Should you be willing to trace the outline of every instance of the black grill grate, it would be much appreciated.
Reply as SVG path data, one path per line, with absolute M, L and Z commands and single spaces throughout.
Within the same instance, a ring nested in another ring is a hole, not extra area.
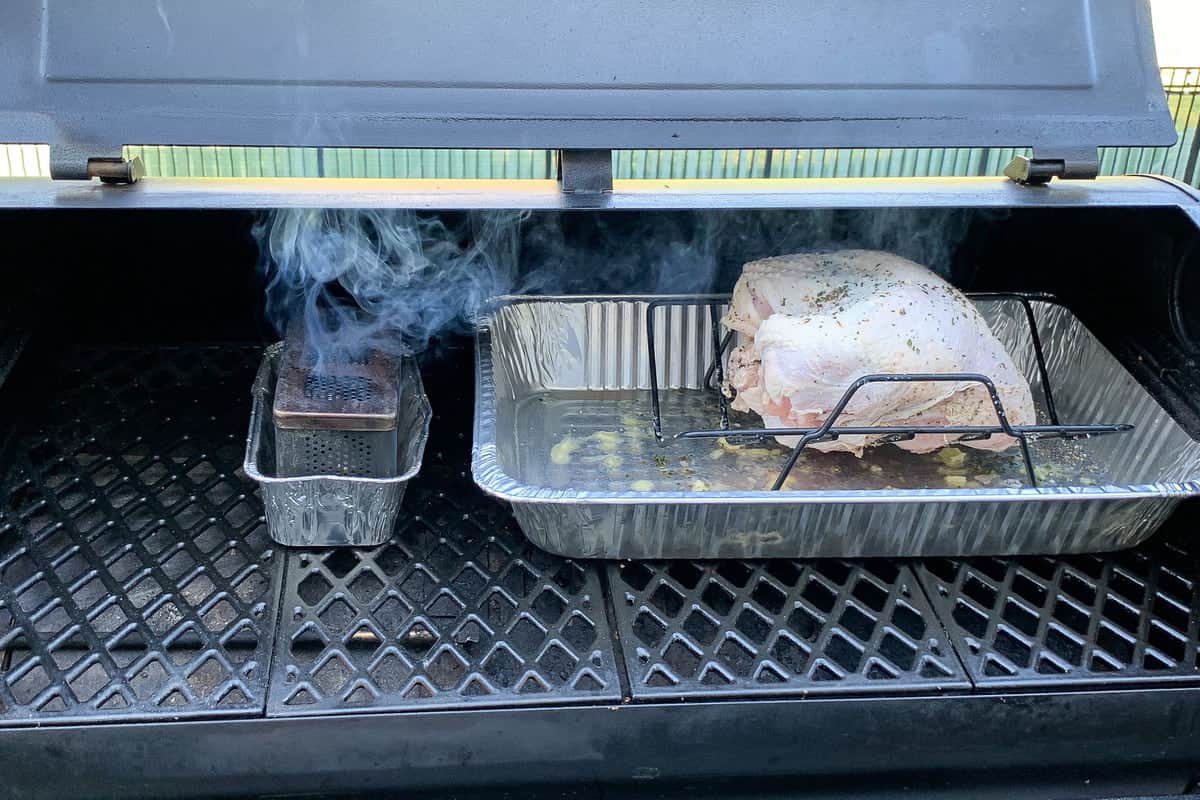
M 506 508 L 480 494 L 465 471 L 470 392 L 451 377 L 433 376 L 435 423 L 422 474 L 410 487 L 395 539 L 375 550 L 295 551 L 276 556 L 265 534 L 254 486 L 238 476 L 257 348 L 97 350 L 38 361 L 32 352 L 0 394 L 12 434 L 0 475 L 0 726 L 209 715 L 288 715 L 345 711 L 619 702 L 625 670 L 633 699 L 925 692 L 1077 684 L 1117 688 L 1147 682 L 1200 682 L 1200 548 L 1188 537 L 1198 506 L 1183 506 L 1163 536 L 1134 551 L 1100 556 L 929 561 L 915 567 L 888 561 L 669 562 L 599 566 L 549 556 L 524 540 Z
M 242 457 L 248 393 L 259 351 L 245 348 L 195 348 L 191 349 L 86 351 L 74 354 L 51 375 L 26 374 L 27 387 L 10 387 L 31 401 L 15 415 L 21 420 L 0 485 L 0 646 L 5 649 L 0 680 L 0 719 L 6 722 L 48 722 L 110 716 L 122 718 L 256 713 L 263 707 L 277 584 L 273 555 L 252 484 L 235 474 Z
M 420 477 L 410 484 L 394 540 L 374 550 L 298 551 L 288 552 L 282 617 L 268 713 L 289 714 L 355 710 L 616 701 L 621 694 L 597 569 L 546 554 L 526 542 L 505 508 L 479 494 L 462 471 L 462 460 L 445 461 L 433 440 Z
M 1049 558 L 934 560 L 925 563 L 919 573 L 952 634 L 972 678 L 980 686 L 997 687 L 1076 684 L 1110 684 L 1116 680 L 1158 681 L 1200 681 L 1196 650 L 1200 631 L 1200 552 L 1161 535 L 1144 547 L 1120 553 Z
M 909 568 L 889 562 L 854 563 L 835 561 L 805 562 L 776 560 L 764 562 L 702 562 L 626 563 L 610 567 L 609 576 L 633 696 L 707 696 L 750 693 L 807 694 L 872 691 L 891 692 L 970 688 L 965 676 Z

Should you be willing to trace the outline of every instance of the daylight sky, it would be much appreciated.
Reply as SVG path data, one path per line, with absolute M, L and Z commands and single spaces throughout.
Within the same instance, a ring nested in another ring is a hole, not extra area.
M 1175 67 L 1200 66 L 1200 0 L 1151 0 L 1155 31 L 1156 47 L 1159 65 Z

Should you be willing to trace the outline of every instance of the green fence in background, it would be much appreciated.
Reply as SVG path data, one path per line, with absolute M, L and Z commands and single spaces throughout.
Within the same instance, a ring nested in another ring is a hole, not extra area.
M 142 145 L 126 147 L 127 155 L 140 155 L 151 177 L 271 177 L 549 179 L 557 175 L 557 153 L 547 150 L 488 150 L 162 146 Z M 828 178 L 999 175 L 1014 155 L 1028 151 L 1014 148 L 946 148 L 883 149 L 628 150 L 615 152 L 613 170 L 616 179 Z M 1156 173 L 1200 186 L 1200 135 L 1200 67 L 1161 69 L 1162 80 L 1179 136 L 1178 142 L 1170 148 L 1101 148 L 1101 174 Z M 0 177 L 48 175 L 48 152 L 46 146 L 12 145 L 0 147 Z
M 686 178 L 809 178 L 959 176 L 998 176 L 1015 155 L 1029 153 L 1023 148 L 922 148 L 918 149 L 791 149 L 715 151 L 620 151 L 614 160 L 614 177 L 623 178 L 681 179 Z M 1196 165 L 1200 147 L 1200 68 L 1163 68 L 1160 73 L 1180 139 L 1170 148 L 1100 148 L 1101 173 L 1107 175 L 1150 173 L 1166 175 L 1200 186 L 1200 168 Z
M 340 178 L 415 178 L 540 179 L 553 178 L 557 173 L 557 153 L 545 150 L 389 149 L 335 148 L 143 146 L 126 147 L 126 156 L 141 155 L 148 175 L 183 177 L 317 177 Z

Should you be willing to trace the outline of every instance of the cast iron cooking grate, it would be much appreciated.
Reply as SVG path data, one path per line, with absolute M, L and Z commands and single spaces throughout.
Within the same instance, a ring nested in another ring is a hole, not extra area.
M 1117 679 L 1154 682 L 1200 681 L 1197 646 L 1200 635 L 1200 551 L 1178 545 L 1162 535 L 1142 548 L 1110 554 L 1007 559 L 931 560 L 919 567 L 919 575 L 949 628 L 974 682 L 981 687 L 1026 687 L 1038 685 L 1107 684 Z
M 622 563 L 608 568 L 618 626 L 635 699 L 657 695 L 710 697 L 720 695 L 927 691 L 971 688 L 941 628 L 908 567 L 891 562 L 773 561 Z
M 272 551 L 253 484 L 239 477 L 248 394 L 259 354 L 258 348 L 194 348 L 186 349 L 84 351 L 69 356 L 53 375 L 27 375 L 40 383 L 14 437 L 0 485 L 0 683 L 0 723 L 37 723 L 102 718 L 121 719 L 259 713 L 263 708 L 277 584 Z
M 289 551 L 268 714 L 279 715 L 362 710 L 407 710 L 433 707 L 617 701 L 621 695 L 597 568 L 549 555 L 526 542 L 507 509 L 476 491 L 460 467 L 440 451 L 440 443 L 432 442 L 421 474 L 409 487 L 394 539 L 375 549 Z

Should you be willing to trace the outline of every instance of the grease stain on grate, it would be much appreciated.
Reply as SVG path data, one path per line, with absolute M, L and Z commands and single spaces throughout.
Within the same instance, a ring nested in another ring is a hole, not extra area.
M 884 563 L 778 561 L 624 563 L 609 565 L 608 576 L 616 602 L 614 606 L 634 698 L 679 697 L 760 694 L 814 694 L 838 692 L 902 692 L 970 689 L 959 663 L 942 641 L 941 627 L 907 567 Z

